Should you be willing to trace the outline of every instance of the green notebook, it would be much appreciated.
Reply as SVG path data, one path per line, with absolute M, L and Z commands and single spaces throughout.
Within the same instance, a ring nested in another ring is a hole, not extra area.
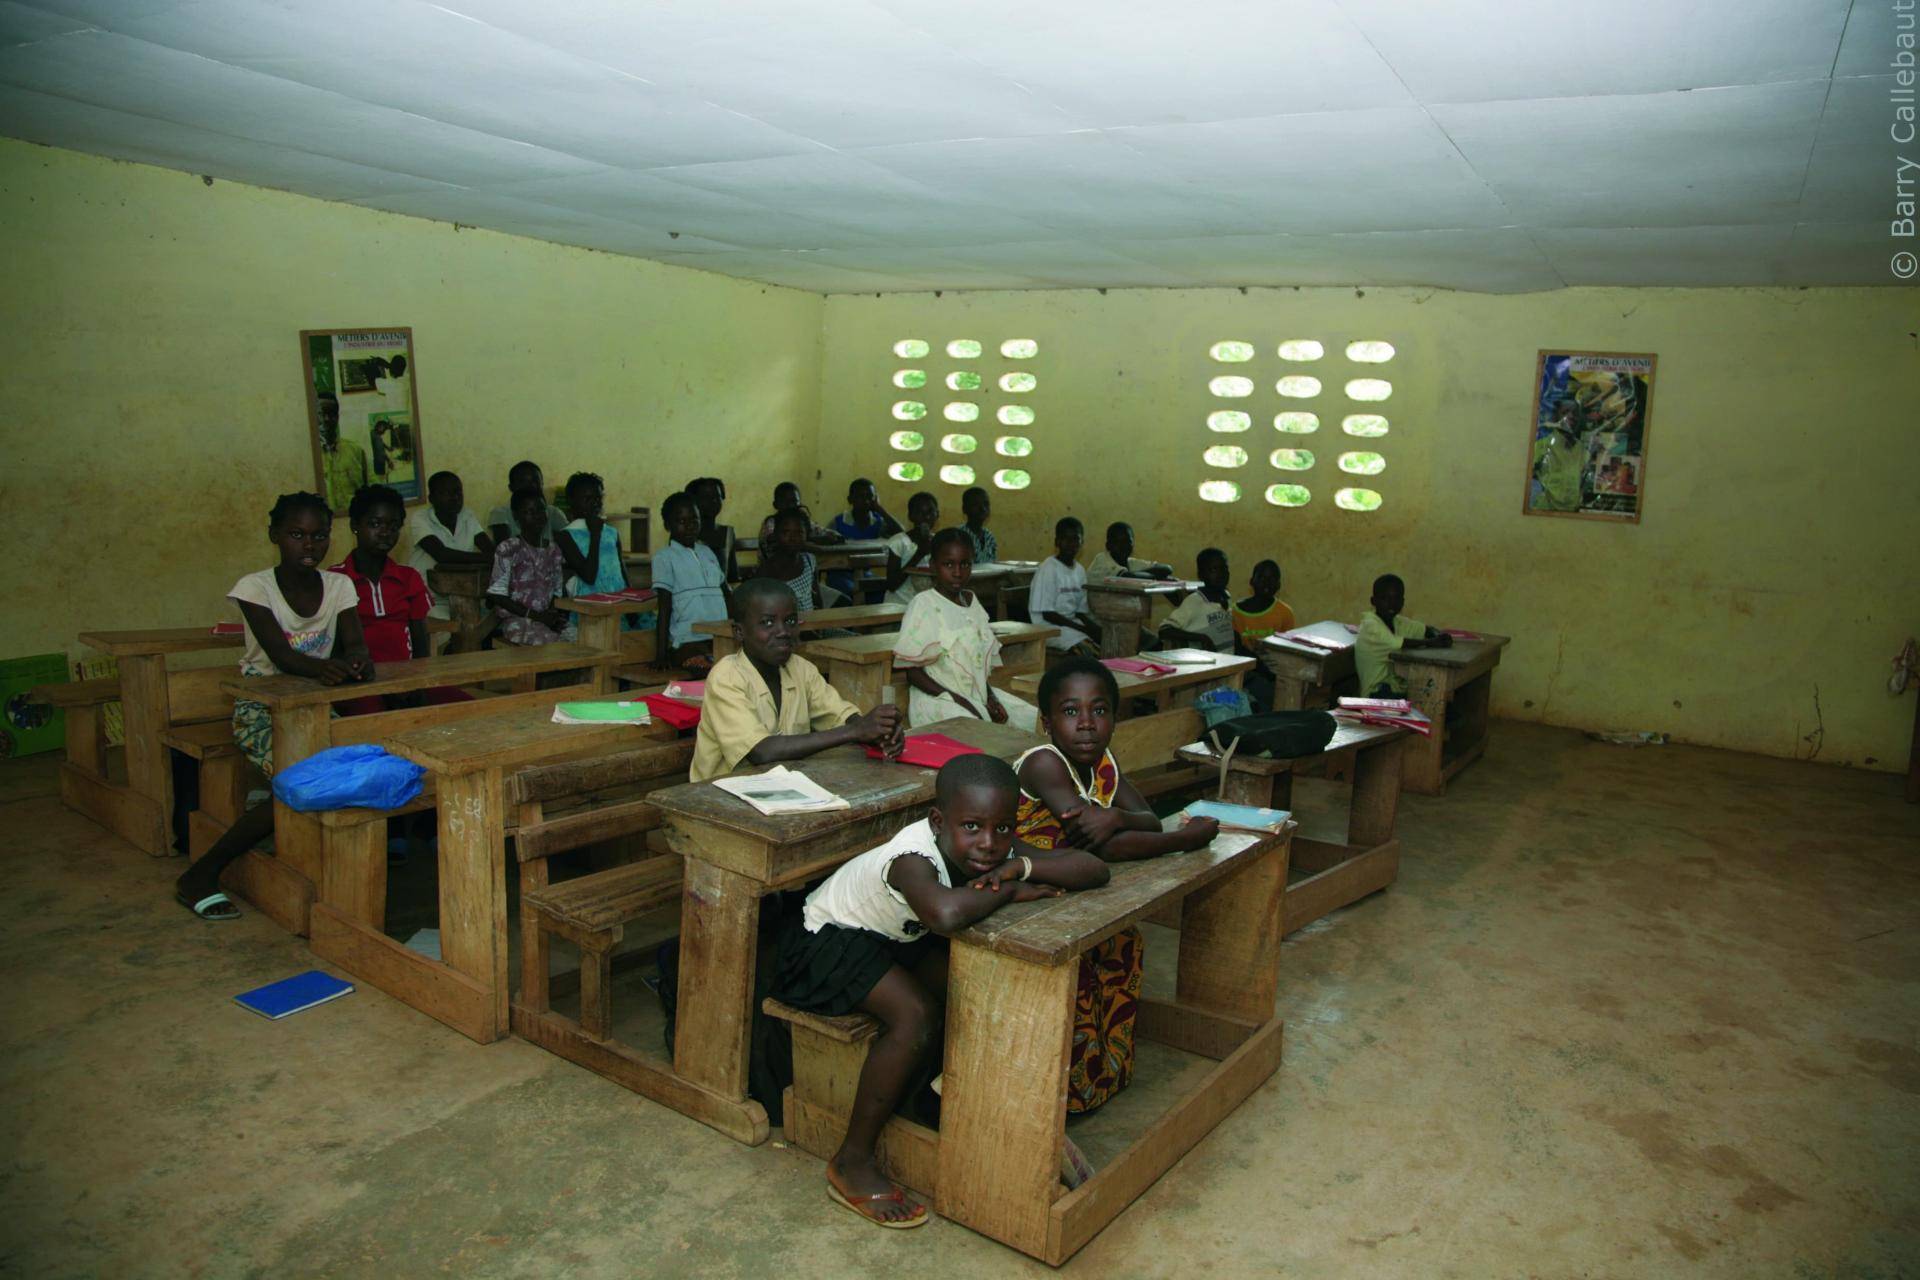
M 624 724 L 643 725 L 650 724 L 652 718 L 648 706 L 642 701 L 609 700 L 584 702 L 562 702 L 555 705 L 551 722 L 563 724 Z

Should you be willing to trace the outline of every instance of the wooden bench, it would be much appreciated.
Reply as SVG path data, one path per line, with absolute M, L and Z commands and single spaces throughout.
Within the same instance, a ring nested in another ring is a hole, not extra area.
M 231 719 L 170 727 L 160 735 L 165 746 L 198 762 L 198 807 L 188 814 L 188 856 L 197 860 L 241 815 L 254 778 L 266 782 L 248 762 L 234 740 Z
M 522 890 L 523 929 L 543 938 L 555 933 L 577 944 L 581 953 L 579 1021 L 573 1022 L 550 1012 L 545 974 L 523 986 L 522 997 L 515 1005 L 516 1024 L 525 1020 L 535 1034 L 525 1037 L 553 1049 L 534 1022 L 549 1022 L 566 1031 L 563 1055 L 590 1067 L 582 1040 L 603 1044 L 611 1039 L 611 957 L 628 923 L 649 912 L 678 901 L 682 887 L 682 860 L 672 853 L 581 877 L 556 886 Z M 529 968 L 522 977 L 533 977 Z
M 64 712 L 66 763 L 104 782 L 107 776 L 107 738 L 104 713 L 108 705 L 121 700 L 120 680 L 117 675 L 34 687 L 29 693 L 29 701 L 53 707 Z
M 828 1159 L 843 1140 L 862 1069 L 872 1040 L 879 1036 L 880 1023 L 864 1013 L 830 1016 L 798 1010 L 769 997 L 762 1004 L 764 1013 L 791 1026 L 793 1081 L 783 1101 L 785 1135 L 789 1143 Z M 918 1125 L 907 1128 L 904 1122 L 883 1132 L 882 1143 L 890 1147 L 882 1161 L 892 1166 L 912 1163 L 914 1158 L 891 1149 L 908 1142 L 924 1148 L 938 1136 Z

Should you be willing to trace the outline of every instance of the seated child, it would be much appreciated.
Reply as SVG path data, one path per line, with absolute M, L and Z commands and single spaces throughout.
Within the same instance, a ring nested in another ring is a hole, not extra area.
M 1161 642 L 1169 648 L 1190 647 L 1228 654 L 1235 651 L 1235 634 L 1231 614 L 1232 599 L 1228 590 L 1229 564 L 1226 554 L 1218 548 L 1209 547 L 1200 552 L 1196 561 L 1196 571 L 1202 586 L 1188 595 L 1160 627 Z
M 333 513 L 318 493 L 298 492 L 280 495 L 269 515 L 268 534 L 280 557 L 276 567 L 242 576 L 227 595 L 238 607 L 246 633 L 239 674 L 249 678 L 285 674 L 305 676 L 330 686 L 371 679 L 374 666 L 365 646 L 356 609 L 357 598 L 353 583 L 341 574 L 320 571 L 330 543 Z M 175 883 L 175 899 L 203 920 L 236 920 L 240 913 L 217 886 L 223 869 L 273 833 L 274 811 L 270 800 L 248 810 Z M 231 718 L 235 742 L 248 761 L 269 778 L 274 774 L 272 716 L 264 703 L 236 697 Z
M 1039 686 L 1040 728 L 1050 741 L 1027 751 L 1016 762 L 1021 788 L 1017 835 L 1036 848 L 1083 847 L 1107 862 L 1142 859 L 1205 847 L 1219 831 L 1214 819 L 1197 819 L 1167 833 L 1149 805 L 1123 776 L 1109 749 L 1120 695 L 1114 674 L 1094 658 L 1072 657 L 1048 669 Z M 1133 1026 L 1142 977 L 1144 936 L 1131 927 L 1080 956 L 1067 1105 L 1069 1114 L 1092 1112 L 1128 1084 L 1133 1066 Z
M 694 630 L 696 623 L 725 620 L 728 614 L 728 600 L 723 569 L 713 550 L 700 539 L 702 517 L 693 495 L 684 491 L 670 496 L 662 505 L 662 518 L 670 537 L 668 545 L 655 554 L 652 563 L 653 587 L 657 593 L 659 646 L 653 665 L 657 667 L 683 666 L 702 671 L 710 664 L 711 639 Z
M 700 541 L 711 550 L 729 582 L 739 578 L 735 553 L 736 534 L 732 526 L 717 522 L 727 496 L 724 481 L 716 477 L 702 477 L 690 482 L 686 491 L 693 496 L 700 515 Z
M 1000 665 L 1000 644 L 986 613 L 969 588 L 972 568 L 972 542 L 964 530 L 951 528 L 934 535 L 930 557 L 933 574 L 933 589 L 920 591 L 906 609 L 895 646 L 895 666 L 904 669 L 909 686 L 908 723 L 917 728 L 955 717 L 988 719 L 1031 731 L 1037 722 L 1034 708 L 1012 695 L 995 690 L 987 680 L 993 667 Z
M 549 644 L 564 639 L 574 628 L 571 616 L 553 604 L 561 592 L 564 568 L 561 551 L 553 540 L 548 506 L 538 491 L 528 486 L 513 494 L 510 509 L 519 534 L 505 539 L 497 545 L 492 576 L 485 599 L 500 617 L 500 636 L 517 645 Z
M 492 509 L 488 518 L 488 528 L 493 542 L 496 546 L 515 534 L 517 526 L 512 514 L 513 497 L 522 492 L 531 492 L 540 496 L 544 506 L 546 498 L 543 473 L 539 465 L 529 460 L 522 460 L 510 469 L 508 478 L 509 492 L 506 502 Z M 549 532 L 557 534 L 564 528 L 566 521 L 558 510 L 549 507 L 547 514 Z
M 1098 624 L 1089 613 L 1086 588 L 1087 572 L 1076 560 L 1084 541 L 1084 527 L 1079 519 L 1069 516 L 1056 522 L 1056 554 L 1043 561 L 1032 578 L 1029 596 L 1029 610 L 1033 618 L 1060 628 L 1060 633 L 1047 641 L 1048 649 L 1059 652 L 1082 652 L 1097 656 L 1098 646 L 1091 637 L 1099 632 Z
M 450 471 L 435 472 L 428 481 L 428 501 L 408 520 L 407 531 L 410 547 L 406 563 L 423 577 L 427 571 L 438 566 L 474 568 L 489 566 L 493 556 L 493 542 L 476 517 L 464 507 L 464 489 L 460 476 Z M 435 601 L 429 616 L 442 619 L 450 617 L 446 603 Z
M 901 531 L 901 525 L 880 505 L 875 487 L 869 479 L 857 478 L 849 486 L 847 497 L 848 510 L 834 517 L 830 526 L 832 531 L 845 541 L 867 541 L 884 540 Z M 837 571 L 828 575 L 827 582 L 836 592 L 851 599 L 855 599 L 855 584 L 851 571 Z M 878 603 L 884 593 L 884 589 L 876 587 L 868 590 L 866 603 Z
M 1295 615 L 1289 605 L 1276 597 L 1282 582 L 1281 569 L 1275 560 L 1261 560 L 1254 568 L 1250 580 L 1251 595 L 1235 605 L 1232 614 L 1232 624 L 1242 652 L 1257 655 L 1257 645 L 1271 635 L 1290 630 L 1296 625 Z
M 728 773 L 744 764 L 769 764 L 802 758 L 846 743 L 875 744 L 891 754 L 903 743 L 899 708 L 884 703 L 865 714 L 828 685 L 812 662 L 793 653 L 799 631 L 798 604 L 787 585 L 772 578 L 755 578 L 732 593 L 732 626 L 738 650 L 716 662 L 707 680 L 690 777 L 695 783 Z
M 774 537 L 774 523 L 777 516 L 785 510 L 797 509 L 807 517 L 809 527 L 807 540 L 819 544 L 831 544 L 841 541 L 839 535 L 813 521 L 810 510 L 803 502 L 801 491 L 798 485 L 791 481 L 778 484 L 773 492 L 772 513 L 765 518 L 760 529 L 759 538 L 763 546 Z
M 568 572 L 563 591 L 569 596 L 626 590 L 630 585 L 624 566 L 618 531 L 604 519 L 604 481 L 595 473 L 574 473 L 566 483 L 567 504 L 573 518 L 555 540 Z M 656 616 L 650 613 L 624 615 L 622 620 L 623 630 L 644 630 L 653 628 Z
M 991 514 L 990 496 L 985 488 L 977 486 L 967 489 L 962 496 L 962 509 L 965 522 L 963 527 L 972 549 L 974 563 L 992 563 L 998 560 L 997 538 L 986 526 Z
M 1093 558 L 1086 573 L 1090 580 L 1103 580 L 1118 577 L 1167 579 L 1172 576 L 1171 566 L 1134 557 L 1134 534 L 1130 525 L 1124 522 L 1114 522 L 1107 527 L 1103 550 Z
M 886 602 L 907 606 L 920 588 L 908 570 L 925 562 L 940 518 L 940 508 L 936 496 L 927 490 L 913 494 L 908 504 L 910 527 L 888 538 L 887 588 Z
M 773 537 L 762 542 L 756 576 L 783 581 L 792 592 L 802 612 L 812 612 L 821 607 L 817 595 L 818 569 L 816 557 L 805 548 L 809 533 L 809 522 L 805 513 L 797 508 L 791 508 L 775 516 Z
M 929 1212 L 883 1176 L 874 1160 L 876 1141 L 932 1046 L 939 1030 L 938 1001 L 914 970 L 930 974 L 940 957 L 927 935 L 950 936 L 1006 905 L 1103 885 L 1110 875 L 1104 862 L 1082 850 L 1042 851 L 1019 845 L 1014 834 L 1019 789 L 1011 767 L 994 756 L 970 753 L 940 769 L 931 810 L 886 843 L 852 858 L 808 896 L 802 916 L 789 922 L 779 939 L 773 996 L 788 1006 L 833 1017 L 860 1010 L 882 1023 L 859 1077 L 845 1139 L 826 1168 L 830 1198 L 883 1228 L 904 1229 L 925 1224 Z
M 375 664 L 403 662 L 432 655 L 425 620 L 429 615 L 433 599 L 419 571 L 394 561 L 390 554 L 406 519 L 404 499 L 391 486 L 375 485 L 358 490 L 349 507 L 350 528 L 356 540 L 353 552 L 329 571 L 345 575 L 354 586 L 358 600 L 357 613 L 368 654 Z M 445 704 L 472 700 L 470 695 L 456 688 L 438 687 L 411 694 L 373 695 L 334 704 L 341 716 L 371 714 L 401 706 Z
M 1364 616 L 1355 644 L 1355 661 L 1362 695 L 1370 697 L 1405 697 L 1407 689 L 1404 677 L 1392 669 L 1387 655 L 1404 649 L 1445 648 L 1452 646 L 1452 637 L 1422 623 L 1400 615 L 1404 605 L 1404 584 L 1397 575 L 1387 574 L 1376 579 L 1372 588 L 1372 610 Z

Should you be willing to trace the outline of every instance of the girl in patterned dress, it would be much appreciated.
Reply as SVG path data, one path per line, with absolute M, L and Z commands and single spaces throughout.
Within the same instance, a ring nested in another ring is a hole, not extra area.
M 905 611 L 895 649 L 895 665 L 904 669 L 909 685 L 909 723 L 916 727 L 958 717 L 986 719 L 1031 731 L 1036 727 L 1036 709 L 1018 698 L 994 689 L 987 681 L 993 667 L 1000 665 L 1000 645 L 985 611 L 969 588 L 973 564 L 972 545 L 965 531 L 951 527 L 935 535 L 929 557 L 933 578 L 933 589 L 920 591 Z
M 1085 848 L 1107 861 L 1125 861 L 1202 848 L 1219 832 L 1213 819 L 1197 819 L 1169 832 L 1122 774 L 1109 749 L 1119 688 L 1111 672 L 1097 660 L 1075 656 L 1049 669 L 1039 685 L 1040 728 L 1050 742 L 1026 751 L 1015 763 L 1022 789 L 1016 823 L 1017 838 L 1037 848 Z M 1069 1114 L 1092 1112 L 1127 1085 L 1132 1075 L 1134 1023 L 1143 970 L 1144 937 L 1132 926 L 1081 955 L 1077 985 L 1067 1104 Z

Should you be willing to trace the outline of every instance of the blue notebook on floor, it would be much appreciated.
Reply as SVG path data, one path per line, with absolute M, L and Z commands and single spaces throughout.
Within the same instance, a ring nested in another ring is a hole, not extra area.
M 354 986 L 318 970 L 310 971 L 233 997 L 241 1006 L 268 1018 L 276 1020 L 354 992 Z

